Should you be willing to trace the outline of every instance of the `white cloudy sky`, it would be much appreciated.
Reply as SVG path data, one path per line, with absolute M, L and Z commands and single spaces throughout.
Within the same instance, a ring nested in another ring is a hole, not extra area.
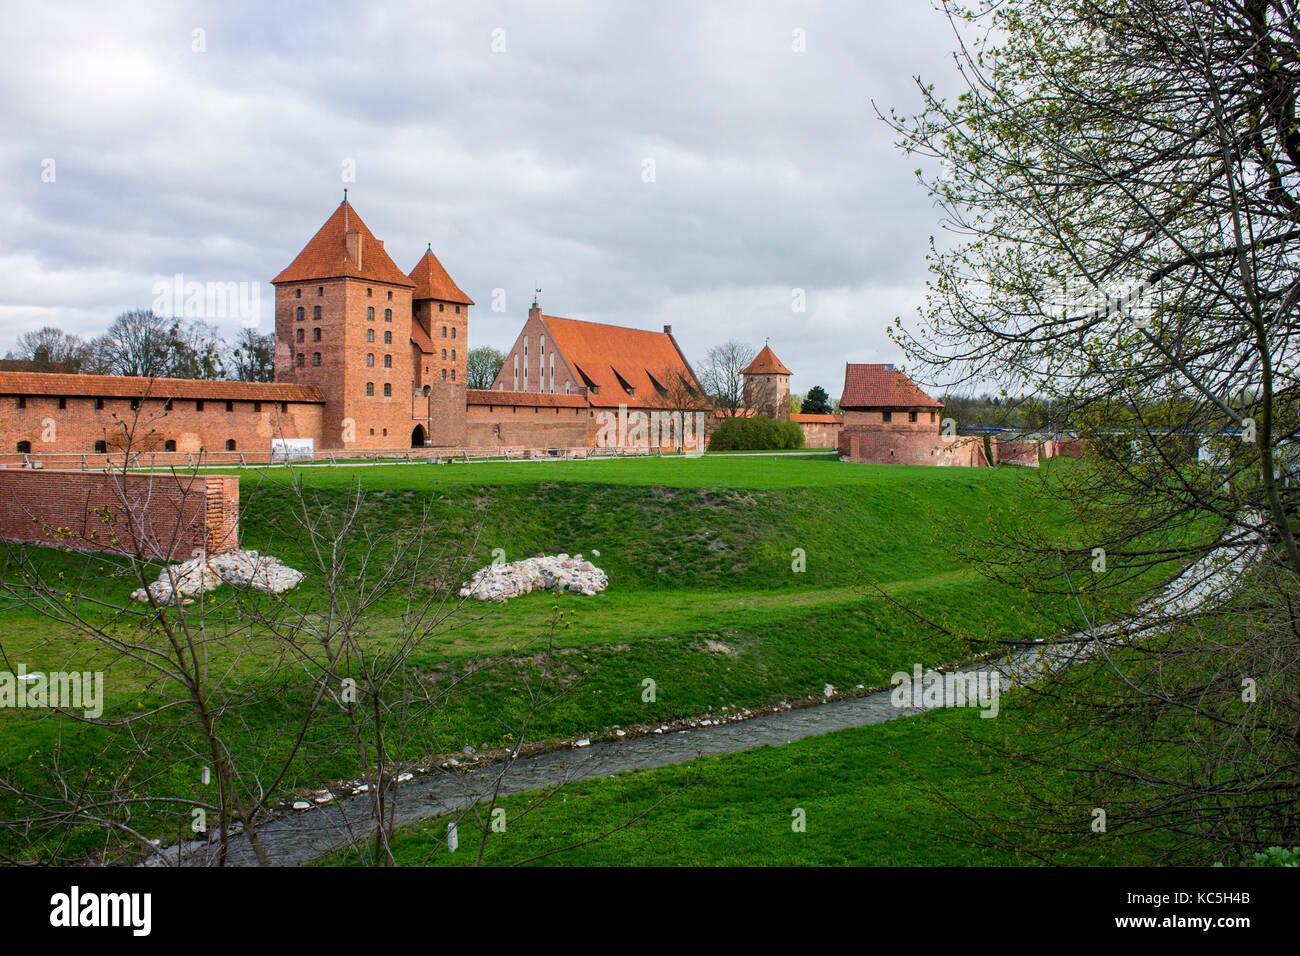
M 25 4 L 8 10 L 0 42 L 0 276 L 0 354 L 20 332 L 48 324 L 92 336 L 123 309 L 151 306 L 155 280 L 178 273 L 193 281 L 260 283 L 263 313 L 270 318 L 273 278 L 333 211 L 346 184 L 354 206 L 404 271 L 412 268 L 428 242 L 472 299 L 471 342 L 505 348 L 518 333 L 535 285 L 548 313 L 648 328 L 670 323 L 689 357 L 698 361 L 710 345 L 732 337 L 771 345 L 793 371 L 796 391 L 818 383 L 839 394 L 845 361 L 898 361 L 885 325 L 923 302 L 926 247 L 939 217 L 871 104 L 915 108 L 914 73 L 944 85 L 950 76 L 948 24 L 927 0 L 841 0 L 837 2 L 589 2 L 546 2 Z M 807 311 L 790 308 L 794 288 L 806 289 Z M 505 312 L 489 309 L 496 288 L 507 290 Z M 805 30 L 806 53 L 791 50 L 794 30 Z M 644 160 L 655 163 L 655 182 L 643 182 Z M 54 159 L 54 182 L 41 181 L 48 159 Z M 355 165 L 355 182 L 342 182 L 347 161 Z

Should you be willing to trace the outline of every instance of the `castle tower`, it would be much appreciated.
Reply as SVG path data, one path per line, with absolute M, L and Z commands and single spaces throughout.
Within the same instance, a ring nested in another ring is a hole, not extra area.
M 455 283 L 434 254 L 430 246 L 408 276 L 414 284 L 411 333 L 412 360 L 415 373 L 414 416 L 423 418 L 427 444 L 443 446 L 464 444 L 466 432 L 466 389 L 468 313 L 474 303 Z
M 413 357 L 412 302 L 416 284 L 395 264 L 344 196 L 344 200 L 288 267 L 272 280 L 276 297 L 276 381 L 316 385 L 326 398 L 319 446 L 326 449 L 398 449 L 411 447 L 417 426 L 428 429 L 415 414 L 416 364 Z
M 766 344 L 751 363 L 742 371 L 743 385 L 743 406 L 759 415 L 781 420 L 788 420 L 790 413 L 790 400 L 789 380 L 791 373 Z

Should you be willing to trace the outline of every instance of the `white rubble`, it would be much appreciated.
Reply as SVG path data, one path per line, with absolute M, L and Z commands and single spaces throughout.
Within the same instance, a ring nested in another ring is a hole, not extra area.
M 285 565 L 274 557 L 251 550 L 235 550 L 203 558 L 197 558 L 164 568 L 157 579 L 148 589 L 138 589 L 131 594 L 134 600 L 148 602 L 150 592 L 157 604 L 187 603 L 199 594 L 216 589 L 224 582 L 236 586 L 248 587 L 269 594 L 278 594 L 297 587 L 304 577 L 302 573 Z
M 554 556 L 539 556 L 514 562 L 489 565 L 475 572 L 470 581 L 463 586 L 459 592 L 461 597 L 501 603 L 508 599 L 537 590 L 565 591 L 590 596 L 604 590 L 608 585 L 608 578 L 604 571 L 584 559 L 581 554 L 572 556 L 562 553 Z

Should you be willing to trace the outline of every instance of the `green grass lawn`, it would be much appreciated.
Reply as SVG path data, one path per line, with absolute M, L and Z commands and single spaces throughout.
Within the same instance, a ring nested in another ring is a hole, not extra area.
M 538 673 L 536 653 L 554 613 L 561 617 L 551 669 L 565 693 L 537 714 L 527 736 L 538 743 L 699 714 L 722 705 L 753 708 L 818 694 L 826 682 L 843 688 L 884 686 L 894 671 L 965 660 L 997 637 L 1022 636 L 1015 592 L 979 577 L 957 554 L 969 535 L 1018 518 L 1036 482 L 1050 479 L 1051 469 L 954 469 L 844 464 L 832 457 L 709 457 L 241 470 L 242 545 L 277 556 L 309 577 L 287 600 L 303 615 L 320 615 L 325 599 L 311 553 L 295 530 L 293 480 L 301 481 L 311 515 L 342 516 L 356 483 L 365 491 L 354 540 L 369 536 L 380 554 L 429 510 L 441 543 L 463 555 L 463 564 L 429 565 L 427 578 L 457 583 L 501 549 L 509 561 L 538 553 L 581 552 L 607 571 L 611 587 L 596 598 L 535 593 L 502 605 L 467 604 L 412 654 L 410 665 L 444 696 L 438 709 L 395 743 L 403 759 L 511 742 L 525 709 L 519 682 Z M 276 650 L 244 624 L 244 609 L 223 587 L 208 622 L 210 668 L 248 692 L 226 718 L 237 747 L 271 756 L 282 748 L 307 688 L 290 671 L 266 686 L 257 683 Z M 103 667 L 112 707 L 146 709 L 166 690 L 136 663 L 89 654 L 84 641 L 26 608 L 8 606 L 0 650 L 30 670 Z M 36 784 L 54 747 L 63 761 L 107 775 L 113 770 L 112 751 L 95 760 L 108 731 L 49 719 L 28 710 L 0 712 L 0 774 Z M 120 608 L 138 582 L 115 576 L 109 561 L 46 549 L 31 549 L 43 581 L 66 581 L 70 604 L 104 627 L 120 626 Z M 325 722 L 283 789 L 312 786 L 355 772 L 353 752 L 329 744 L 337 728 Z M 195 762 L 137 768 L 147 792 L 166 795 L 199 793 Z M 380 649 L 398 633 L 407 606 L 396 596 L 376 604 L 365 620 L 365 639 Z M 895 600 L 949 626 L 951 634 L 926 627 L 898 610 Z M 659 686 L 655 702 L 642 701 L 642 683 L 648 676 Z M 1063 527 L 1062 515 L 1035 515 L 1050 526 Z M 14 810 L 0 796 L 0 820 Z M 361 573 L 354 553 L 343 564 Z

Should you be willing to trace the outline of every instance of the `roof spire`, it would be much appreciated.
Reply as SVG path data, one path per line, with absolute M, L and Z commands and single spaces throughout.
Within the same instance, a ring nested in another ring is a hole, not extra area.
M 538 297 L 542 290 L 540 287 L 536 287 L 535 292 L 534 299 L 532 304 L 533 308 L 538 306 Z
M 426 252 L 428 253 L 432 253 L 431 242 L 432 241 L 428 242 Z

